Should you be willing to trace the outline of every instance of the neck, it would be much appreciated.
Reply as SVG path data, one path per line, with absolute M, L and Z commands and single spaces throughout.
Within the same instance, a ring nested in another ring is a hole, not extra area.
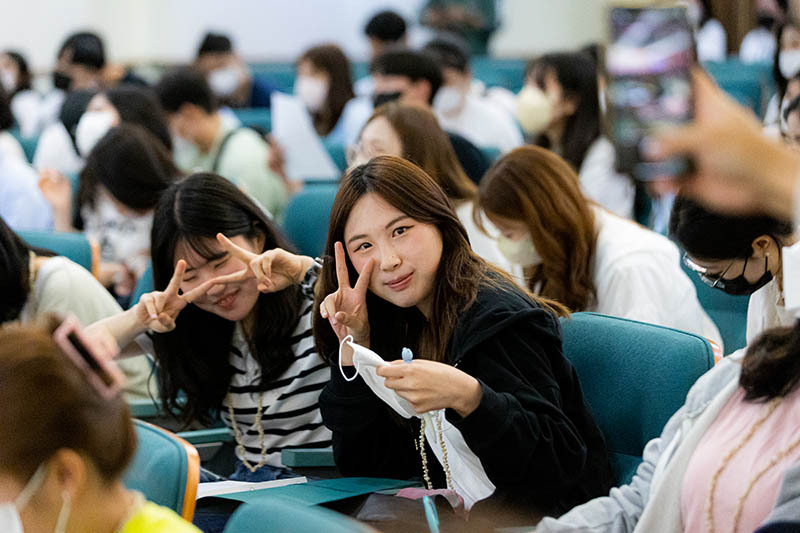
M 431 295 L 426 298 L 418 303 L 416 306 L 419 311 L 424 315 L 427 320 L 430 320 L 432 313 L 432 301 L 433 297 Z
M 550 124 L 543 134 L 548 138 L 552 151 L 561 152 L 562 139 L 566 128 L 566 119 L 560 119 Z
M 204 118 L 203 123 L 200 129 L 200 134 L 195 141 L 198 147 L 202 152 L 207 153 L 211 150 L 221 127 L 221 118 L 220 114 L 215 112 Z

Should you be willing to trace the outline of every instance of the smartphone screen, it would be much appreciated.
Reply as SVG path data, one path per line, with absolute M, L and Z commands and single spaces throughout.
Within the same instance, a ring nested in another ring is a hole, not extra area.
M 649 181 L 677 176 L 689 172 L 690 166 L 688 159 L 678 158 L 657 162 L 646 161 L 641 154 L 642 140 L 662 128 L 678 125 L 690 121 L 694 113 L 690 68 L 695 61 L 695 48 L 693 34 L 684 8 L 631 8 L 615 7 L 610 10 L 611 42 L 606 50 L 605 67 L 607 78 L 607 104 L 609 123 L 609 133 L 616 148 L 618 171 L 629 174 L 638 180 Z

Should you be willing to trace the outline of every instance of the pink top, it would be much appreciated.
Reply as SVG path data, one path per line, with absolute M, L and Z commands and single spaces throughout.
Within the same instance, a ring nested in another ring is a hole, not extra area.
M 768 402 L 753 403 L 744 400 L 745 391 L 740 386 L 722 409 L 703 437 L 692 455 L 682 487 L 681 506 L 684 531 L 689 532 L 707 531 L 706 518 L 708 496 L 712 477 L 729 451 L 741 443 L 752 427 L 768 410 Z M 744 446 L 732 457 L 718 479 L 714 496 L 714 530 L 718 532 L 733 532 L 733 521 L 739 501 L 753 478 L 781 451 L 792 444 L 800 435 L 800 386 L 784 399 Z M 758 528 L 774 507 L 783 477 L 783 471 L 800 459 L 800 444 L 765 473 L 753 487 L 744 502 L 737 531 L 749 532 Z

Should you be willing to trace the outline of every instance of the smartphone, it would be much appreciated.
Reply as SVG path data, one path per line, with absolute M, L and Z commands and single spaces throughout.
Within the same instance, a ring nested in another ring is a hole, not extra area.
M 675 126 L 691 121 L 694 115 L 694 101 L 690 70 L 696 59 L 694 35 L 684 7 L 626 7 L 616 6 L 611 8 L 609 17 L 611 38 L 604 57 L 606 84 L 607 132 L 616 149 L 616 165 L 619 172 L 631 175 L 637 180 L 650 181 L 675 177 L 690 172 L 691 164 L 687 158 L 679 157 L 662 161 L 649 161 L 641 155 L 643 141 L 661 129 Z
M 113 362 L 105 360 L 96 354 L 91 343 L 84 334 L 78 320 L 70 314 L 54 332 L 53 337 L 55 341 L 67 357 L 86 374 L 88 380 L 103 398 L 110 398 L 118 394 L 122 389 L 124 378 L 121 372 Z

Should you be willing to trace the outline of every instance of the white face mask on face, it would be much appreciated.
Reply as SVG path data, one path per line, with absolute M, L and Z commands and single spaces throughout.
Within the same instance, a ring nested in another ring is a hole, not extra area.
M 442 86 L 437 92 L 433 102 L 433 106 L 436 111 L 446 115 L 453 115 L 459 113 L 464 106 L 466 99 L 466 95 L 463 91 L 456 87 L 450 86 Z
M 309 111 L 313 113 L 319 111 L 323 106 L 328 95 L 329 85 L 327 81 L 315 77 L 302 75 L 297 77 L 294 87 L 295 95 L 299 97 Z
M 239 69 L 233 66 L 213 70 L 209 75 L 208 82 L 212 90 L 216 95 L 224 97 L 231 96 L 236 90 L 239 84 Z
M 529 233 L 525 238 L 515 241 L 502 236 L 498 237 L 497 242 L 499 251 L 506 259 L 515 264 L 525 267 L 538 265 L 542 263 L 542 259 L 535 247 Z
M 7 94 L 9 95 L 13 92 L 16 87 L 17 82 L 16 77 L 12 71 L 6 70 L 0 70 L 0 84 Z
M 780 52 L 779 57 L 779 69 L 784 78 L 789 79 L 795 76 L 800 70 L 800 50 L 794 49 L 790 50 L 785 50 Z
M 87 157 L 96 144 L 103 138 L 114 125 L 115 117 L 113 113 L 109 111 L 88 111 L 84 113 L 79 121 L 76 131 L 76 144 L 79 152 L 82 157 Z
M 526 134 L 531 135 L 536 135 L 542 132 L 548 125 L 552 117 L 552 105 L 548 97 L 542 90 L 535 86 L 531 85 L 526 85 L 517 96 L 516 103 L 516 117 Z
M 0 504 L 0 530 L 4 533 L 23 533 L 23 527 L 19 512 L 27 505 L 34 494 L 38 491 L 45 480 L 47 471 L 46 464 L 41 464 L 14 502 Z M 56 533 L 65 533 L 71 507 L 69 493 L 64 491 L 62 495 L 63 500 L 54 531 Z

